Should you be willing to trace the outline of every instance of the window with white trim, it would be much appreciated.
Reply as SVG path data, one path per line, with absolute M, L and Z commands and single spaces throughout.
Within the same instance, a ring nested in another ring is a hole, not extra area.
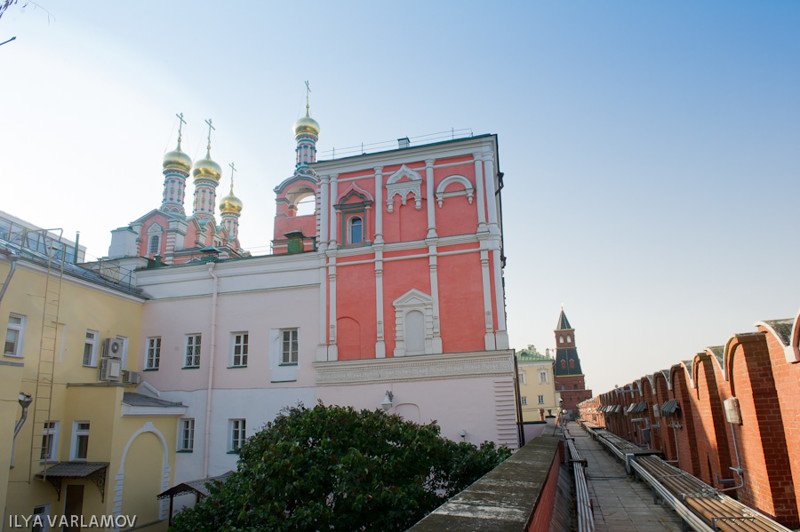
M 230 438 L 229 453 L 238 453 L 245 442 L 246 438 L 246 419 L 229 419 L 230 429 Z
M 231 352 L 230 367 L 247 367 L 248 351 L 248 346 L 249 336 L 248 332 L 235 332 L 231 334 Z
M 83 366 L 96 367 L 97 361 L 97 354 L 99 338 L 99 332 L 94 330 L 87 330 L 85 338 L 83 357 Z
M 282 339 L 281 358 L 281 365 L 298 365 L 298 353 L 299 349 L 298 336 L 298 329 L 282 329 L 281 332 Z
M 153 255 L 158 254 L 160 247 L 160 235 L 151 235 L 149 241 L 148 255 Z
M 32 514 L 31 527 L 31 532 L 46 532 L 50 530 L 48 517 L 50 514 L 50 504 L 43 505 L 34 507 Z
M 197 368 L 200 364 L 201 342 L 201 334 L 191 334 L 186 335 L 185 344 L 184 368 Z
M 53 462 L 57 461 L 59 425 L 59 421 L 45 421 L 43 427 L 43 431 L 40 455 L 40 460 L 43 461 Z
M 4 355 L 14 357 L 22 357 L 23 349 L 23 343 L 26 320 L 26 316 L 18 314 L 10 313 L 9 318 L 4 347 Z
M 75 421 L 73 424 L 73 429 L 71 446 L 70 459 L 74 461 L 86 461 L 88 454 L 88 446 L 90 427 L 90 422 L 86 421 Z
M 193 448 L 195 428 L 195 419 L 191 418 L 185 418 L 180 420 L 180 428 L 178 446 L 178 452 L 192 452 Z
M 518 374 L 518 382 L 523 385 L 526 384 L 525 372 L 523 371 L 519 371 Z
M 527 397 L 525 396 L 521 396 L 520 398 L 520 402 L 523 406 L 527 405 Z
M 538 404 L 544 404 L 544 396 L 542 395 L 538 395 L 537 400 L 538 400 Z
M 149 337 L 147 340 L 147 350 L 144 370 L 158 370 L 160 365 L 161 337 Z
M 349 220 L 349 244 L 359 244 L 363 243 L 363 236 L 364 232 L 363 221 L 361 217 L 357 216 L 352 216 Z
M 539 382 L 540 384 L 544 384 L 548 383 L 549 378 L 548 377 L 548 372 L 545 370 L 540 370 L 539 373 Z

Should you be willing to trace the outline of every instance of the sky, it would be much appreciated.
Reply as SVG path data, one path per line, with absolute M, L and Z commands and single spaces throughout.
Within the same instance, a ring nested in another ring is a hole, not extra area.
M 504 174 L 503 207 L 508 327 L 512 347 L 554 348 L 553 330 L 562 304 L 574 329 L 587 385 L 598 394 L 677 363 L 740 332 L 752 332 L 756 321 L 792 317 L 800 310 L 798 227 L 800 216 L 800 1 L 586 1 L 220 2 L 179 0 L 135 2 L 22 0 L 0 17 L 0 42 L 17 37 L 0 48 L 0 209 L 44 228 L 62 228 L 69 239 L 79 230 L 90 259 L 107 255 L 111 232 L 161 205 L 163 154 L 176 146 L 178 112 L 185 116 L 183 149 L 195 160 L 205 155 L 205 119 L 213 118 L 212 157 L 226 169 L 219 191 L 228 191 L 231 161 L 237 166 L 235 193 L 244 202 L 239 241 L 254 254 L 268 254 L 274 213 L 274 187 L 293 172 L 295 141 L 290 127 L 305 111 L 305 80 L 310 80 L 311 115 L 320 123 L 319 158 L 345 148 L 457 130 L 498 134 L 500 169 Z

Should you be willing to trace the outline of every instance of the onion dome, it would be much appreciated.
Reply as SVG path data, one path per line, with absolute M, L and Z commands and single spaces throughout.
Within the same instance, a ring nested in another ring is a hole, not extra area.
M 225 214 L 230 213 L 240 215 L 243 205 L 240 199 L 236 197 L 233 193 L 233 184 L 231 184 L 230 192 L 227 196 L 223 197 L 219 205 L 221 213 Z
M 320 127 L 316 120 L 310 117 L 308 105 L 306 107 L 306 115 L 295 122 L 294 129 L 295 136 L 305 133 L 309 133 L 319 137 Z
M 180 149 L 180 141 L 176 149 L 165 154 L 163 160 L 163 169 L 172 168 L 176 168 L 188 173 L 191 171 L 192 166 L 192 162 L 189 156 Z
M 216 162 L 211 159 L 210 154 L 210 148 L 204 158 L 199 160 L 194 163 L 194 167 L 193 174 L 195 179 L 204 178 L 209 178 L 213 179 L 217 182 L 219 182 L 221 175 L 221 168 Z

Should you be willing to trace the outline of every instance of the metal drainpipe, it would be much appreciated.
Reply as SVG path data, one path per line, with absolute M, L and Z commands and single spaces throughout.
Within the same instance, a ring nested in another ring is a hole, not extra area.
M 215 263 L 211 261 L 208 265 L 208 272 L 213 280 L 213 287 L 211 309 L 212 314 L 211 321 L 211 335 L 207 389 L 205 420 L 204 424 L 203 471 L 202 478 L 206 478 L 208 474 L 209 455 L 210 427 L 212 404 L 212 391 L 213 383 L 216 334 L 217 309 L 218 287 L 218 276 L 214 273 Z
M 729 469 L 733 471 L 739 475 L 740 479 L 740 483 L 739 485 L 721 489 L 717 490 L 722 492 L 739 489 L 744 486 L 744 471 L 741 464 L 735 432 L 734 424 L 730 423 L 731 427 L 732 437 L 734 447 L 735 455 L 737 459 L 737 468 L 729 467 Z M 718 482 L 727 479 L 721 479 L 717 477 Z
M 671 461 L 669 460 L 665 460 L 665 462 L 670 463 L 679 463 L 679 451 L 677 435 L 677 428 L 675 422 L 673 422 L 672 425 L 674 439 L 675 443 L 675 447 L 676 459 Z
M 10 270 L 5 281 L 0 291 L 0 301 L 1 301 L 9 285 L 15 271 L 18 257 L 14 254 L 10 252 L 9 256 L 11 264 L 10 266 Z
M 28 409 L 32 401 L 32 397 L 29 395 L 21 392 L 18 397 L 18 401 L 22 408 L 21 418 L 17 422 L 15 425 L 12 441 L 10 467 L 13 468 L 13 460 L 15 440 L 22 427 L 26 420 Z

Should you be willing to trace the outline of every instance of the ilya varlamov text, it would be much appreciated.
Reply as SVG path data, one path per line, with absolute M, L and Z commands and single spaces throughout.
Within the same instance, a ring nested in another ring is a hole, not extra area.
M 34 514 L 32 515 L 8 515 L 8 524 L 9 528 L 25 528 L 38 527 L 43 528 L 47 526 L 51 529 L 58 527 L 105 528 L 130 528 L 134 526 L 138 516 L 121 515 L 93 515 L 89 516 L 79 515 L 52 515 Z

